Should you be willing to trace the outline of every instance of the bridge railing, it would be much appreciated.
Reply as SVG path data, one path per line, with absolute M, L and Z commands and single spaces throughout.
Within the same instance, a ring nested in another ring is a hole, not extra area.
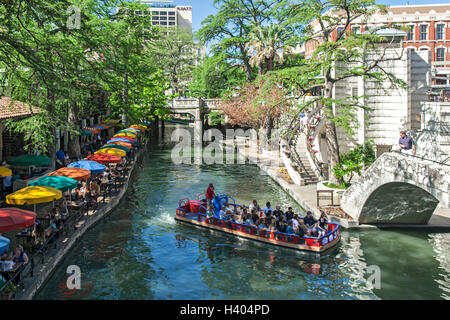
M 443 161 L 442 162 L 427 158 L 416 155 L 410 154 L 396 150 L 391 151 L 391 152 L 414 158 L 419 160 L 432 162 L 437 164 L 446 166 L 450 167 L 450 164 L 446 162 L 448 162 L 450 158 L 450 157 L 449 157 Z

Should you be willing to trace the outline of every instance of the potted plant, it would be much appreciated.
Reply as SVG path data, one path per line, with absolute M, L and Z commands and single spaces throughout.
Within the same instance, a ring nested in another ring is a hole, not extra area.
M 1 299 L 4 300 L 11 300 L 14 296 L 18 289 L 17 288 L 13 283 L 14 282 L 11 282 L 7 284 L 7 285 L 4 289 L 1 294 Z

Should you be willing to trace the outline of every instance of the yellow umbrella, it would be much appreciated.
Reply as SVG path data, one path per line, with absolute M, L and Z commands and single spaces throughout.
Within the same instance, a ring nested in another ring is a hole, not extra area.
M 124 157 L 126 156 L 126 152 L 122 150 L 114 148 L 103 148 L 105 149 L 101 149 L 95 152 L 95 154 L 102 153 L 106 153 L 122 157 Z
M 56 188 L 40 186 L 35 186 L 31 187 L 26 187 L 6 196 L 6 203 L 15 205 L 34 204 L 49 202 L 60 199 L 62 196 L 62 192 Z
M 132 138 L 136 138 L 137 136 L 138 135 L 127 132 L 121 132 L 123 133 L 119 133 L 113 136 L 113 137 L 117 137 L 124 136 Z
M 1 166 L 0 167 L 0 177 L 5 177 L 11 175 L 12 175 L 12 170 L 8 168 Z

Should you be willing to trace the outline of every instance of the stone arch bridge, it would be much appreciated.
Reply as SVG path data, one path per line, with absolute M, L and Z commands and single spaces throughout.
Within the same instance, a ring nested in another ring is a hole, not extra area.
M 389 152 L 381 155 L 361 176 L 352 186 L 343 193 L 341 200 L 341 208 L 354 219 L 367 224 L 427 224 L 433 213 L 438 206 L 448 208 L 450 204 L 449 194 L 450 176 L 450 166 L 442 163 L 398 152 Z
M 203 135 L 203 130 L 204 116 L 212 111 L 223 111 L 218 107 L 221 99 L 173 99 L 171 103 L 169 104 L 169 108 L 173 114 L 192 114 L 195 118 L 194 122 L 195 126 L 195 131 Z

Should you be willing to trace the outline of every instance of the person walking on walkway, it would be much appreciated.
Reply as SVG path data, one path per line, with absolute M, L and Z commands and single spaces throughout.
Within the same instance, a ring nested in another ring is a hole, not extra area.
M 399 145 L 401 149 L 401 152 L 414 155 L 416 154 L 416 146 L 414 141 L 411 136 L 408 136 L 405 131 L 401 131 L 400 134 Z

